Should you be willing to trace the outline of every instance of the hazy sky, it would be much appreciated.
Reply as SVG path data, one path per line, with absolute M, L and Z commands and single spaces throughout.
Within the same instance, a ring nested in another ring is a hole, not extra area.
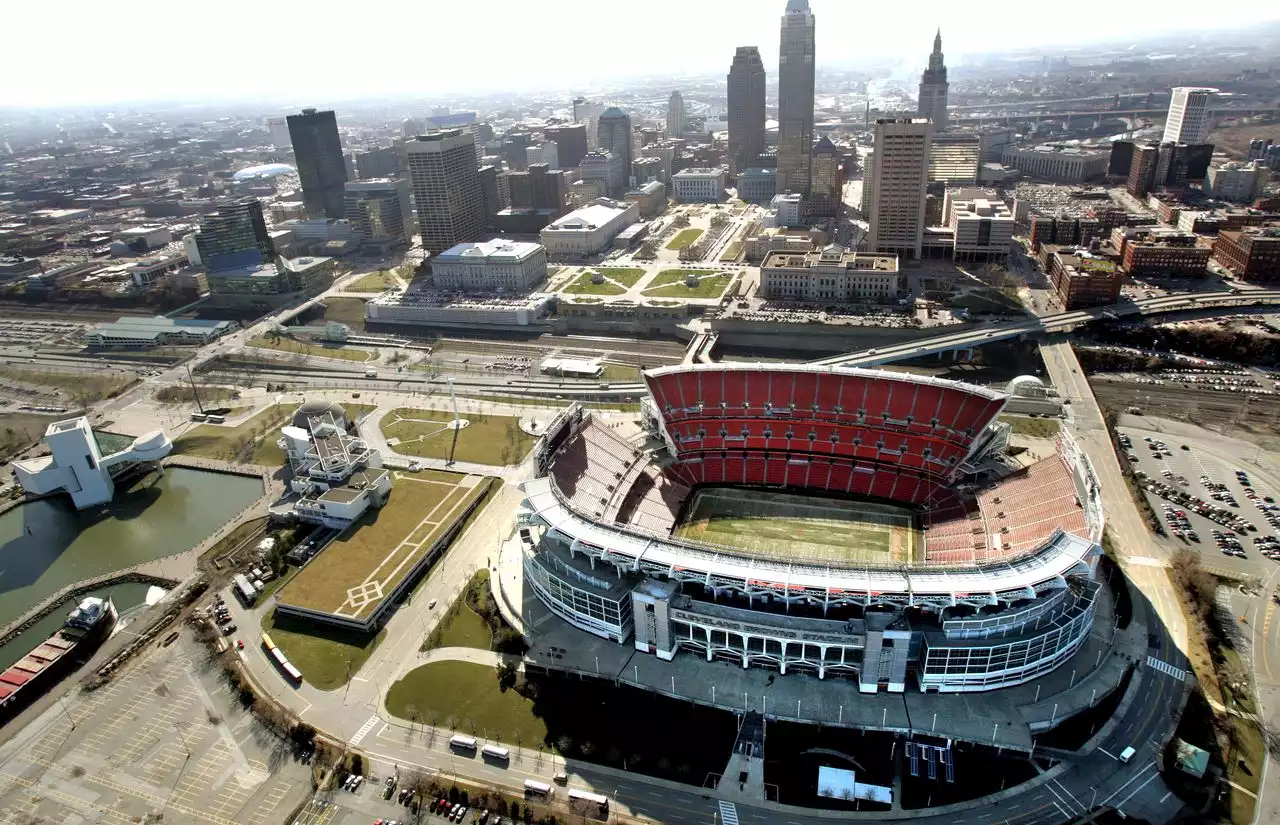
M 0 61 L 0 106 L 155 100 L 253 100 L 312 98 L 321 101 L 400 95 L 429 97 L 480 91 L 601 87 L 617 77 L 726 71 L 736 45 L 759 45 L 769 74 L 775 73 L 779 22 L 786 0 L 643 0 L 633 3 L 572 0 L 386 0 L 348 4 L 322 0 L 129 0 L 7 0 L 4 12 L 6 37 Z M 1237 15 L 1215 14 L 1199 0 L 1164 0 L 1144 13 L 1116 13 L 1116 0 L 1073 0 L 1066 18 L 1059 14 L 1043 19 L 1014 2 L 810 0 L 818 22 L 818 66 L 844 66 L 888 58 L 923 67 L 935 27 L 942 26 L 948 61 L 955 65 L 968 53 L 1039 45 L 1056 48 L 1102 36 L 1136 36 L 1138 25 L 1190 30 L 1241 24 Z M 1251 7 L 1251 20 L 1278 19 L 1280 11 L 1273 3 Z

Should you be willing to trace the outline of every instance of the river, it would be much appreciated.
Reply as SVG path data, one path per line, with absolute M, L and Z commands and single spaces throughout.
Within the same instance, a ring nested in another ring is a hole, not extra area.
M 260 478 L 173 467 L 158 475 L 149 476 L 127 491 L 118 491 L 115 501 L 105 507 L 77 513 L 66 496 L 29 502 L 0 515 L 0 626 L 8 624 L 57 589 L 85 578 L 144 563 L 190 549 L 264 494 Z

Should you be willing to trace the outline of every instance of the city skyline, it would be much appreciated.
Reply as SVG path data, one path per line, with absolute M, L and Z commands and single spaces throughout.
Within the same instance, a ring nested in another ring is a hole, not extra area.
M 273 64 L 252 37 L 217 40 L 218 71 L 167 71 L 155 62 L 155 50 L 121 46 L 161 42 L 182 22 L 151 0 L 144 0 L 130 16 L 87 4 L 71 11 L 79 25 L 67 28 L 63 14 L 44 4 L 22 4 L 10 12 L 13 31 L 58 30 L 60 54 L 53 64 L 41 38 L 18 38 L 9 46 L 12 64 L 46 66 L 0 91 L 0 107 L 47 107 L 178 100 L 217 102 L 279 101 L 308 106 L 308 98 L 330 105 L 345 100 L 577 88 L 594 89 L 613 82 L 638 80 L 641 75 L 620 61 L 607 39 L 573 38 L 573 49 L 549 50 L 516 71 L 503 59 L 476 63 L 472 38 L 440 38 L 425 50 L 396 47 L 393 39 L 381 58 L 392 68 L 374 89 L 357 74 L 316 72 L 273 88 Z M 988 52 L 981 44 L 1019 42 L 1022 28 L 1016 20 L 976 18 L 956 6 L 932 2 L 910 17 L 896 10 L 871 10 L 828 0 L 813 0 L 812 11 L 822 21 L 817 34 L 818 70 L 888 63 L 918 72 L 936 28 L 941 28 L 948 43 L 948 66 L 963 66 L 972 56 Z M 672 0 L 655 0 L 651 13 L 682 21 L 672 38 L 697 47 L 680 49 L 680 64 L 664 64 L 662 73 L 647 71 L 650 78 L 720 74 L 737 46 L 758 45 L 766 68 L 778 65 L 777 20 L 786 5 L 782 0 L 740 0 L 727 15 L 724 3 L 679 4 Z M 1170 14 L 1155 20 L 1120 20 L 1076 43 L 1065 39 L 1044 50 L 1045 54 L 1069 54 L 1079 44 L 1122 44 L 1127 40 L 1233 28 L 1234 19 Z M 526 4 L 495 0 L 491 17 L 509 24 L 485 28 L 483 52 L 502 58 L 543 40 L 542 31 L 552 40 L 575 31 L 534 15 Z M 293 42 L 330 39 L 326 19 L 289 0 L 272 10 L 288 27 L 281 33 Z M 468 9 L 432 8 L 432 31 L 462 31 L 470 26 Z M 232 0 L 224 6 L 223 20 L 257 20 L 262 10 L 242 0 Z M 1251 29 L 1280 19 L 1280 11 L 1263 7 L 1249 19 Z M 1084 0 L 1075 7 L 1080 14 L 1107 14 L 1111 7 L 1097 0 Z M 852 48 L 847 31 L 876 31 Z M 104 47 L 113 48 L 112 61 L 99 59 Z M 461 60 L 471 68 L 465 74 L 452 70 Z M 433 77 L 448 78 L 447 83 L 432 84 Z

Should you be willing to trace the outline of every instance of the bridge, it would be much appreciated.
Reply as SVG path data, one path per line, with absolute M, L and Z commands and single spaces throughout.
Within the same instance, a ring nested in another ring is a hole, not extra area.
M 873 366 L 980 346 L 1030 335 L 1063 332 L 1096 320 L 1126 317 L 1144 317 L 1185 311 L 1204 310 L 1217 314 L 1223 309 L 1253 307 L 1280 306 L 1280 290 L 1258 290 L 1234 293 L 1165 296 L 1109 306 L 1064 312 L 1011 323 L 995 323 L 965 330 L 817 360 L 810 363 L 829 366 Z
M 1120 119 L 1132 124 L 1141 119 L 1163 119 L 1167 116 L 1168 106 L 1160 107 L 1147 107 L 1056 112 L 1047 110 L 1027 110 L 997 114 L 952 114 L 948 120 L 955 124 L 1003 123 L 1021 121 L 1043 122 L 1049 120 L 1060 120 L 1066 123 L 1074 119 L 1085 119 L 1095 121 L 1095 126 L 1108 119 Z M 1216 118 L 1234 116 L 1238 117 L 1265 114 L 1276 114 L 1280 109 L 1273 107 L 1243 108 L 1222 108 L 1211 109 L 1211 115 Z

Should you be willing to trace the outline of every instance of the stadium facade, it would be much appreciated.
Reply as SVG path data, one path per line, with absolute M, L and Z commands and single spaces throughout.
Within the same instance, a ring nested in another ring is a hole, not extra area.
M 643 439 L 627 439 L 575 405 L 555 419 L 537 450 L 538 478 L 526 484 L 522 523 L 532 526 L 524 550 L 525 582 L 548 609 L 577 628 L 668 660 L 681 650 L 746 666 L 853 679 L 862 691 L 975 692 L 1017 685 L 1049 672 L 1069 659 L 1089 635 L 1099 584 L 1094 580 L 1104 521 L 1095 474 L 1071 438 L 1063 433 L 1053 454 L 1024 467 L 1004 458 L 1009 429 L 997 419 L 1008 397 L 983 387 L 891 372 L 802 365 L 701 364 L 655 369 L 644 374 L 651 395 L 642 402 Z M 740 497 L 799 492 L 907 513 L 920 539 L 896 557 L 844 546 L 819 554 L 803 543 L 758 541 L 748 549 L 677 536 L 698 490 L 740 488 Z

